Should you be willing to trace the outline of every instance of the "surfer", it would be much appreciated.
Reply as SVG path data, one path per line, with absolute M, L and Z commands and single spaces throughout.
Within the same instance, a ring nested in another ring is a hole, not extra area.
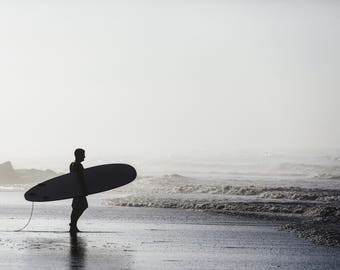
M 86 196 L 88 194 L 86 186 L 84 179 L 84 169 L 82 164 L 81 163 L 85 158 L 85 150 L 80 148 L 79 148 L 74 151 L 75 159 L 75 161 L 70 164 L 70 171 L 71 173 L 75 173 L 78 175 L 78 179 L 82 190 L 83 195 L 73 198 L 72 205 L 71 221 L 69 225 L 70 225 L 70 233 L 76 233 L 81 231 L 77 228 L 77 222 L 84 211 L 88 208 L 88 204 Z

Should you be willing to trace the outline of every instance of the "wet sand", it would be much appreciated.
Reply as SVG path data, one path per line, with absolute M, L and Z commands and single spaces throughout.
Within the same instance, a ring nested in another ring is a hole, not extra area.
M 140 269 L 288 269 L 320 269 L 324 270 L 340 268 L 340 249 L 336 248 L 319 246 L 298 238 L 294 234 L 276 230 L 282 223 L 238 217 L 234 217 L 213 213 L 179 209 L 138 208 L 128 207 L 112 207 L 100 204 L 102 197 L 89 197 L 90 206 L 79 223 L 79 228 L 85 231 L 72 238 L 67 231 L 70 210 L 69 201 L 50 203 L 36 204 L 32 220 L 28 228 L 21 232 L 12 232 L 24 224 L 30 212 L 30 203 L 20 201 L 20 194 L 2 194 L 0 213 L 1 224 L 0 231 L 0 269 Z M 5 205 L 3 200 L 9 195 L 11 200 L 7 198 Z

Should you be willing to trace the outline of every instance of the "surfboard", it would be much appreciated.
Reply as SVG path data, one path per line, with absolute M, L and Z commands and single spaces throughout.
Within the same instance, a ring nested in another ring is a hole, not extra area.
M 87 190 L 88 190 L 88 195 L 106 191 L 123 186 L 133 181 L 137 175 L 136 169 L 127 164 L 105 164 L 84 169 L 84 178 Z M 76 173 L 71 173 L 63 175 L 48 180 L 38 184 L 27 191 L 24 196 L 27 201 L 42 202 L 60 200 L 73 198 L 82 195 L 81 186 Z

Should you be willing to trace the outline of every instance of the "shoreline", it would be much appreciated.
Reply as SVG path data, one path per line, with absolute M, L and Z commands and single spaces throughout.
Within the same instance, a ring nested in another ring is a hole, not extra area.
M 196 201 L 190 200 L 162 199 L 158 198 L 156 199 L 133 196 L 106 200 L 107 204 L 112 206 L 129 207 L 167 208 L 176 209 L 190 209 L 196 211 L 201 211 L 212 212 L 226 215 L 237 216 L 241 216 L 253 218 L 286 222 L 278 229 L 294 233 L 299 237 L 308 240 L 315 244 L 335 247 L 340 248 L 340 208 L 331 203 L 305 203 L 300 201 L 288 202 L 220 202 Z
M 318 246 L 306 241 L 299 239 L 292 234 L 277 229 L 283 222 L 262 220 L 251 218 L 235 216 L 227 216 L 205 211 L 191 211 L 180 209 L 171 209 L 111 207 L 91 204 L 80 221 L 80 229 L 85 230 L 75 238 L 67 232 L 68 218 L 67 212 L 69 205 L 55 205 L 52 210 L 50 203 L 39 207 L 29 228 L 22 232 L 6 232 L 0 231 L 0 258 L 2 267 L 8 269 L 22 269 L 26 270 L 49 269 L 110 269 L 133 270 L 159 270 L 190 269 L 203 270 L 207 269 L 226 270 L 240 269 L 247 270 L 280 269 L 299 270 L 336 270 L 340 264 L 340 250 L 336 248 Z M 11 206 L 10 213 L 15 216 L 16 223 L 24 217 L 24 212 L 18 212 L 19 208 Z
M 78 225 L 82 232 L 73 240 L 68 231 L 69 216 L 71 209 L 71 201 L 60 201 L 36 204 L 30 225 L 22 232 L 12 231 L 25 224 L 30 213 L 31 205 L 23 200 L 23 193 L 4 192 L 0 198 L 0 215 L 2 223 L 0 234 L 0 259 L 2 268 L 30 270 L 45 269 L 70 269 L 78 267 L 84 269 L 113 269 L 136 270 L 158 270 L 161 266 L 163 270 L 187 269 L 206 270 L 204 269 L 229 270 L 237 269 L 250 270 L 276 269 L 303 270 L 313 269 L 320 270 L 337 270 L 340 263 L 340 249 L 336 248 L 316 245 L 298 238 L 293 234 L 278 229 L 287 221 L 269 220 L 237 215 L 229 211 L 228 215 L 219 211 L 204 210 L 166 209 L 147 207 L 112 207 L 102 203 L 117 195 L 112 192 L 89 196 L 89 207 L 81 218 Z M 288 218 L 282 214 L 282 219 Z

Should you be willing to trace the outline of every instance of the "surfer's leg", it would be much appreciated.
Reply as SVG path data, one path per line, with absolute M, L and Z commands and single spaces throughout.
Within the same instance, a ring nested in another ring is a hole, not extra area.
M 82 204 L 80 208 L 78 208 L 75 214 L 75 224 L 77 224 L 77 222 L 81 216 L 88 207 L 87 206 L 87 202 L 86 200 L 86 205 Z
M 73 209 L 71 215 L 71 221 L 70 226 L 76 226 L 78 218 L 79 218 L 78 216 L 77 209 Z
M 72 205 L 72 210 L 70 220 L 71 218 L 70 225 L 70 232 L 77 232 L 80 230 L 77 227 L 77 222 L 79 218 L 79 199 L 77 198 L 73 198 Z
M 77 232 L 80 230 L 77 227 L 77 222 L 79 218 L 79 215 L 77 209 L 73 209 L 71 215 L 71 221 L 69 225 L 70 225 L 70 232 Z
M 88 207 L 88 203 L 86 197 L 80 197 L 78 202 L 77 215 L 78 213 L 77 220 L 78 222 L 78 220 L 83 213 Z
M 80 217 L 83 213 L 88 207 L 88 205 L 86 197 L 79 197 L 73 199 L 72 207 L 73 209 L 71 215 L 70 232 L 79 232 L 79 230 L 77 227 L 77 223 Z
M 78 220 L 81 215 L 83 211 L 79 211 L 78 209 L 73 209 L 72 213 L 71 214 L 70 232 L 71 231 L 79 232 L 79 228 L 78 230 L 77 225 Z

